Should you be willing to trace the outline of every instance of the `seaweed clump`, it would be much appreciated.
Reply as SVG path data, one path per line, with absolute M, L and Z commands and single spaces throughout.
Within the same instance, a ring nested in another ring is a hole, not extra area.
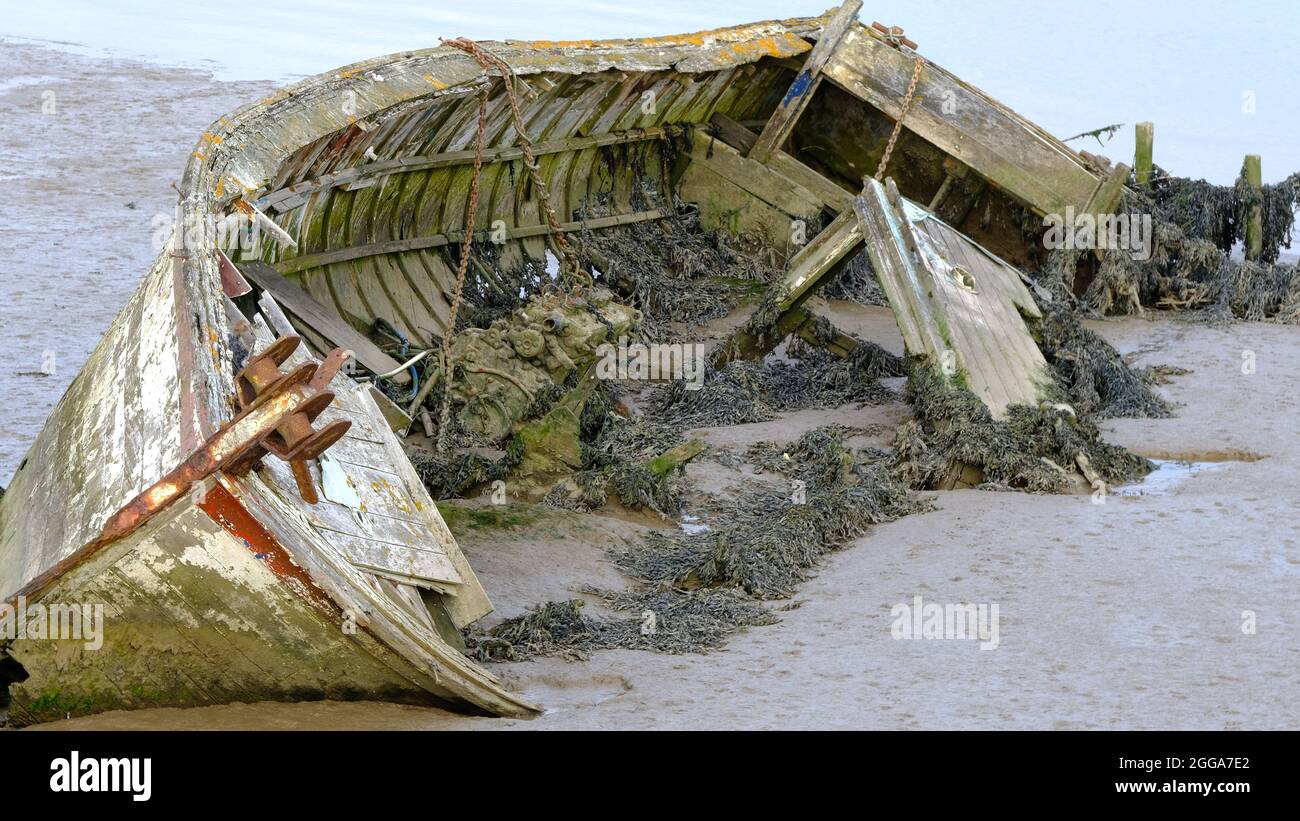
M 1110 484 L 1133 481 L 1149 473 L 1155 466 L 1148 460 L 1102 440 L 1095 424 L 1085 415 L 1079 415 L 1067 405 L 1046 403 L 1040 407 L 1012 405 L 1005 420 L 994 419 L 986 406 L 974 394 L 950 382 L 934 367 L 916 366 L 909 375 L 907 390 L 916 419 L 901 426 L 895 436 L 894 472 L 910 486 L 920 489 L 945 488 L 963 484 L 999 489 L 1017 489 L 1037 493 L 1066 493 L 1076 466 Z
M 649 203 L 671 211 L 667 218 L 633 223 L 596 232 L 586 231 L 581 234 L 581 253 L 590 266 L 599 273 L 603 284 L 642 312 L 641 335 L 649 342 L 672 342 L 678 336 L 671 327 L 673 323 L 699 324 L 726 316 L 736 305 L 737 294 L 746 283 L 764 284 L 781 272 L 785 261 L 758 239 L 734 237 L 722 231 L 706 231 L 700 226 L 698 209 L 672 197 L 670 201 L 648 189 L 642 193 Z M 609 211 L 600 201 L 584 204 L 583 218 Z
M 688 594 L 669 591 L 599 593 L 602 603 L 611 610 L 632 615 L 620 618 L 597 618 L 581 612 L 586 603 L 579 599 L 541 604 L 520 617 L 509 619 L 485 632 L 471 632 L 466 635 L 467 655 L 480 661 L 522 661 L 545 655 L 583 661 L 595 650 L 623 648 L 672 654 L 699 653 L 721 646 L 727 637 L 743 627 L 773 624 L 778 619 L 765 608 L 729 590 L 704 590 Z
M 814 407 L 838 407 L 850 403 L 879 404 L 890 400 L 895 394 L 879 383 L 879 378 L 903 375 L 901 359 L 873 343 L 861 341 L 847 357 L 842 358 L 796 339 L 788 348 L 790 362 L 770 358 L 762 362 L 735 360 L 719 370 L 711 367 L 706 371 L 703 387 L 692 391 L 684 381 L 678 380 L 658 390 L 652 399 L 653 412 L 664 420 L 689 428 L 740 424 L 774 420 L 778 412 Z
M 1084 307 L 1099 314 L 1142 314 L 1146 308 L 1197 312 L 1214 321 L 1233 320 L 1293 322 L 1300 320 L 1300 278 L 1296 265 L 1277 265 L 1278 252 L 1289 243 L 1294 220 L 1295 189 L 1290 182 L 1267 188 L 1261 196 L 1266 203 L 1263 251 L 1259 261 L 1234 261 L 1227 252 L 1242 236 L 1245 221 L 1241 210 L 1255 201 L 1240 193 L 1241 186 L 1221 190 L 1200 181 L 1195 184 L 1165 180 L 1157 186 L 1152 197 L 1126 189 L 1123 208 L 1128 213 L 1151 213 L 1153 218 L 1150 257 L 1141 260 L 1121 251 L 1107 252 L 1080 299 Z M 1160 186 L 1181 186 L 1179 197 L 1170 199 Z
M 1161 219 L 1170 223 L 1190 237 L 1207 241 L 1225 253 L 1245 238 L 1247 216 L 1252 208 L 1259 207 L 1262 215 L 1262 263 L 1274 263 L 1281 249 L 1290 245 L 1296 217 L 1296 208 L 1300 203 L 1300 173 L 1292 174 L 1281 182 L 1256 189 L 1247 184 L 1243 173 L 1232 186 L 1224 186 L 1168 175 L 1160 168 L 1149 186 L 1150 199 Z
M 613 556 L 615 563 L 630 576 L 650 585 L 688 590 L 720 588 L 733 589 L 762 600 L 789 596 L 824 556 L 867 532 L 872 525 L 890 521 L 925 508 L 926 503 L 915 500 L 882 460 L 856 462 L 844 446 L 845 429 L 829 427 L 808 434 L 785 449 L 790 456 L 792 475 L 804 476 L 803 486 L 792 492 L 768 488 L 743 490 L 729 500 L 713 499 L 709 504 L 709 531 L 700 533 L 652 532 L 641 545 Z
M 821 295 L 827 299 L 849 301 L 868 306 L 888 306 L 888 301 L 875 275 L 868 252 L 863 250 L 850 260 L 834 278 L 821 291 Z
M 1076 314 L 1058 302 L 1040 302 L 1041 319 L 1038 324 L 1038 344 L 1053 371 L 1056 382 L 1078 414 L 1097 417 L 1164 418 L 1172 414 L 1169 404 L 1155 392 L 1152 378 L 1129 367 L 1114 348 L 1099 335 L 1082 324 Z
M 634 510 L 649 509 L 663 516 L 680 514 L 685 482 L 679 469 L 684 460 L 693 457 L 699 450 L 680 451 L 684 436 L 678 427 L 644 418 L 633 420 L 622 414 L 616 388 L 610 383 L 601 381 L 584 404 L 579 425 L 582 466 L 571 478 L 556 485 L 543 500 L 548 506 L 584 512 L 603 507 L 613 493 L 624 506 Z
M 788 493 L 769 488 L 744 490 L 730 500 L 708 499 L 709 529 L 698 533 L 652 531 L 641 544 L 611 555 L 616 565 L 639 584 L 639 589 L 616 592 L 587 589 L 613 611 L 632 614 L 625 618 L 598 618 L 582 613 L 583 601 L 548 602 L 487 632 L 466 634 L 468 653 L 483 661 L 520 660 L 542 655 L 581 659 L 595 649 L 624 648 L 670 653 L 701 653 L 717 647 L 732 633 L 746 626 L 773 624 L 777 618 L 761 601 L 788 597 L 826 555 L 867 532 L 871 526 L 928 508 L 928 503 L 915 499 L 882 459 L 855 460 L 843 442 L 851 429 L 830 426 L 811 431 L 787 447 L 790 475 L 805 476 L 803 492 Z

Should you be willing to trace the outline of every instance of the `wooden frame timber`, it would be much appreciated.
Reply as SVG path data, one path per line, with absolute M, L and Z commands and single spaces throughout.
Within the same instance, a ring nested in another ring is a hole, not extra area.
M 764 164 L 783 146 L 799 116 L 812 98 L 822 79 L 822 72 L 840 44 L 862 5 L 861 0 L 845 0 L 823 28 L 817 43 L 799 71 L 794 81 L 749 152 L 749 158 Z

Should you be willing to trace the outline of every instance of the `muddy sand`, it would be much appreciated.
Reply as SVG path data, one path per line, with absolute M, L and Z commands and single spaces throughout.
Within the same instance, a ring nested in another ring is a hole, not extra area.
M 466 717 L 435 709 L 371 703 L 258 704 L 116 713 L 52 724 L 43 728 L 458 729 L 778 728 L 1229 729 L 1300 728 L 1300 555 L 1297 502 L 1300 328 L 1256 323 L 1218 328 L 1178 321 L 1133 319 L 1090 324 L 1139 365 L 1173 365 L 1191 370 L 1161 390 L 1177 405 L 1175 418 L 1103 422 L 1107 438 L 1153 458 L 1203 463 L 1194 470 L 1171 468 L 1096 505 L 1090 495 L 1040 496 L 967 490 L 932 494 L 936 510 L 880 526 L 828 559 L 792 600 L 774 603 L 780 623 L 741 631 L 716 653 L 680 656 L 621 650 L 599 652 L 583 663 L 551 659 L 492 665 L 493 671 L 548 709 L 534 721 Z M 171 212 L 173 182 L 196 137 L 211 120 L 265 91 L 267 84 L 219 84 L 199 73 L 70 56 L 35 46 L 0 45 L 0 218 L 7 229 L 0 245 L 4 322 L 15 334 L 9 363 L 0 374 L 0 474 L 10 475 L 43 419 L 152 259 L 151 217 Z M 549 599 L 575 598 L 584 584 L 616 589 L 626 583 L 604 554 L 638 539 L 650 520 L 511 507 L 504 516 L 452 515 L 451 525 L 504 619 Z M 931 602 L 998 604 L 1001 618 L 998 648 L 984 651 L 973 641 L 894 640 L 890 609 L 918 595 Z M 701 432 L 712 445 L 739 449 L 756 440 L 788 441 L 820 423 L 894 426 L 910 416 L 906 403 L 794 412 L 771 422 Z M 827 307 L 836 323 L 897 352 L 902 346 L 888 310 L 838 304 Z M 729 469 L 705 459 L 688 470 L 702 489 L 723 487 Z M 47 349 L 57 350 L 57 372 L 50 377 L 14 376 L 13 371 L 39 370 Z M 55 90 L 59 114 L 42 114 L 43 90 Z M 1253 352 L 1254 373 L 1242 372 L 1246 351 Z M 1242 631 L 1247 610 L 1254 614 L 1255 632 Z
M 791 602 L 777 602 L 779 624 L 746 629 L 712 654 L 676 656 L 621 650 L 598 652 L 586 663 L 549 659 L 491 666 L 510 683 L 547 707 L 547 714 L 530 721 L 464 717 L 433 709 L 358 703 L 259 704 L 108 714 L 46 727 L 86 728 L 691 729 L 707 728 L 1056 729 L 1255 729 L 1300 727 L 1300 707 L 1292 696 L 1300 685 L 1300 544 L 1294 480 L 1300 465 L 1295 418 L 1300 387 L 1300 328 L 1251 323 L 1218 328 L 1175 321 L 1130 320 L 1090 323 L 1138 365 L 1174 365 L 1191 370 L 1162 390 L 1177 406 L 1174 419 L 1106 421 L 1107 439 L 1154 458 L 1205 463 L 1196 470 L 1167 470 L 1142 488 L 1124 489 L 1096 505 L 1088 494 L 1042 496 L 969 490 L 933 494 L 938 509 L 878 527 L 829 559 Z M 514 508 L 501 525 L 453 516 L 453 529 L 499 609 L 495 617 L 511 617 L 544 600 L 574 598 L 582 586 L 617 587 L 625 582 L 603 554 L 636 538 L 643 525 L 620 518 Z M 982 651 L 975 641 L 894 640 L 890 609 L 919 595 L 929 601 L 999 604 L 999 647 Z M 818 424 L 895 424 L 909 415 L 906 403 L 791 413 L 777 421 L 703 432 L 713 444 L 735 446 L 764 439 L 785 441 Z M 837 320 L 897 350 L 900 345 L 888 311 L 838 305 Z M 708 487 L 721 467 L 705 462 L 688 470 Z M 1255 352 L 1256 372 L 1242 373 L 1242 351 Z M 1253 611 L 1257 630 L 1243 633 L 1244 611 Z

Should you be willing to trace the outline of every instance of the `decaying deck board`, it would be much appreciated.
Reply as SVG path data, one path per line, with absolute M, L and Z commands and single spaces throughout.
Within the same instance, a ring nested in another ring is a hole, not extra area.
M 692 137 L 691 168 L 702 167 L 707 168 L 767 204 L 794 218 L 813 219 L 825 204 L 822 198 L 799 183 L 771 169 L 761 162 L 747 158 L 727 144 L 714 138 L 700 130 L 694 130 Z M 693 172 L 688 168 L 687 176 Z
M 445 594 L 444 603 L 456 627 L 464 626 L 492 611 L 490 601 L 438 512 L 435 504 L 401 448 L 366 386 L 356 384 L 340 371 L 329 385 L 336 398 L 318 419 L 318 427 L 340 418 L 353 422 L 346 435 L 327 452 L 356 495 L 349 503 L 331 499 L 323 491 L 322 460 L 313 460 L 309 469 L 319 492 L 317 505 L 302 505 L 303 514 L 322 542 L 358 568 L 404 583 L 426 587 Z M 287 504 L 301 503 L 289 464 L 269 458 L 262 472 L 266 488 L 274 489 Z M 310 360 L 309 354 L 301 346 L 287 362 L 287 367 Z M 263 330 L 260 345 L 271 341 Z
M 883 185 L 872 180 L 853 205 L 877 276 L 894 312 L 909 355 L 920 357 L 975 394 L 997 418 L 1004 418 L 1010 404 L 1037 405 L 1046 398 L 1045 389 L 1050 383 L 1047 365 L 1023 318 L 1041 316 L 1017 270 L 992 255 L 922 208 L 900 197 L 891 179 Z

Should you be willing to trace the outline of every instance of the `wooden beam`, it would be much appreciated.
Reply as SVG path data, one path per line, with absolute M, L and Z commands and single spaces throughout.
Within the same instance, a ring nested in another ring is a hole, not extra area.
M 402 364 L 385 353 L 367 337 L 360 333 L 335 313 L 294 284 L 285 279 L 272 267 L 260 261 L 240 262 L 238 266 L 243 275 L 264 290 L 270 292 L 278 304 L 303 324 L 335 346 L 353 351 L 357 361 L 374 373 L 385 373 L 395 370 Z M 399 384 L 410 383 L 410 374 L 402 372 L 392 378 Z
M 796 219 L 811 219 L 817 216 L 824 204 L 822 199 L 798 183 L 771 170 L 768 166 L 745 157 L 726 143 L 717 140 L 700 130 L 693 132 L 691 162 L 700 164 L 759 200 Z
M 821 74 L 853 22 L 862 4 L 861 0 L 845 0 L 823 27 L 819 39 L 787 92 L 768 121 L 749 154 L 750 158 L 759 162 L 767 162 L 775 151 L 779 151 L 791 133 L 798 118 L 812 98 L 821 80 Z
M 1247 217 L 1245 229 L 1244 248 L 1245 259 L 1253 261 L 1258 260 L 1263 254 L 1263 213 L 1261 204 L 1255 204 L 1250 207 Z M 1262 192 L 1262 164 L 1260 155 L 1246 155 L 1243 164 L 1243 174 L 1247 186 L 1257 192 Z
M 807 314 L 800 309 L 802 305 L 819 288 L 833 279 L 835 274 L 862 246 L 863 236 L 857 217 L 853 210 L 845 210 L 792 258 L 784 275 L 770 285 L 758 309 L 763 315 L 775 319 L 758 326 L 756 316 L 735 332 L 730 339 L 716 350 L 711 359 L 712 366 L 719 369 L 735 359 L 754 359 L 763 356 L 807 321 Z
M 464 232 L 450 232 L 441 234 L 355 246 L 315 254 L 286 258 L 275 264 L 275 269 L 282 274 L 294 273 L 308 269 L 378 255 L 433 248 L 461 242 Z M 647 210 L 580 221 L 560 223 L 561 230 L 566 233 L 619 226 L 647 220 L 663 218 L 666 214 L 662 209 Z M 507 229 L 506 239 L 519 239 L 549 234 L 551 230 L 548 224 L 543 223 Z M 480 231 L 475 233 L 486 235 L 488 231 Z
M 1100 216 L 1113 213 L 1121 200 L 1124 187 L 1131 169 L 1123 163 L 1118 163 L 1111 170 L 1100 182 L 1085 207 L 1084 213 Z M 1100 247 L 1095 247 L 1092 252 L 1097 259 L 1103 258 L 1106 251 Z
M 749 162 L 763 166 L 769 171 L 809 192 L 819 200 L 823 206 L 840 213 L 852 207 L 853 193 L 834 182 L 783 151 L 778 150 L 773 152 L 765 163 L 759 163 L 751 157 L 744 158 Z M 722 114 L 715 114 L 711 121 L 719 138 L 741 154 L 747 154 L 758 138 L 755 133 L 740 123 Z
M 858 341 L 836 329 L 833 337 L 828 340 L 819 338 L 815 332 L 816 318 L 817 317 L 803 307 L 794 309 L 802 317 L 802 321 L 794 332 L 802 339 L 811 345 L 822 348 L 842 358 L 847 358 L 858 346 Z
M 821 285 L 824 275 L 852 253 L 860 249 L 863 241 L 863 236 L 855 214 L 850 209 L 843 212 L 792 258 L 787 271 L 774 286 L 780 289 L 780 295 L 774 304 L 783 312 Z
M 1135 183 L 1140 186 L 1146 186 L 1149 182 L 1152 174 L 1153 164 L 1153 148 L 1154 126 L 1153 122 L 1140 122 L 1135 125 Z
M 935 64 L 925 63 L 914 100 L 904 127 L 970 167 L 978 174 L 1040 214 L 1063 213 L 1067 205 L 1082 211 L 1102 178 L 1087 167 L 1081 157 L 1058 139 Z M 858 24 L 849 29 L 823 73 L 826 78 L 893 119 L 898 119 L 914 67 L 914 56 L 889 45 L 880 34 Z

